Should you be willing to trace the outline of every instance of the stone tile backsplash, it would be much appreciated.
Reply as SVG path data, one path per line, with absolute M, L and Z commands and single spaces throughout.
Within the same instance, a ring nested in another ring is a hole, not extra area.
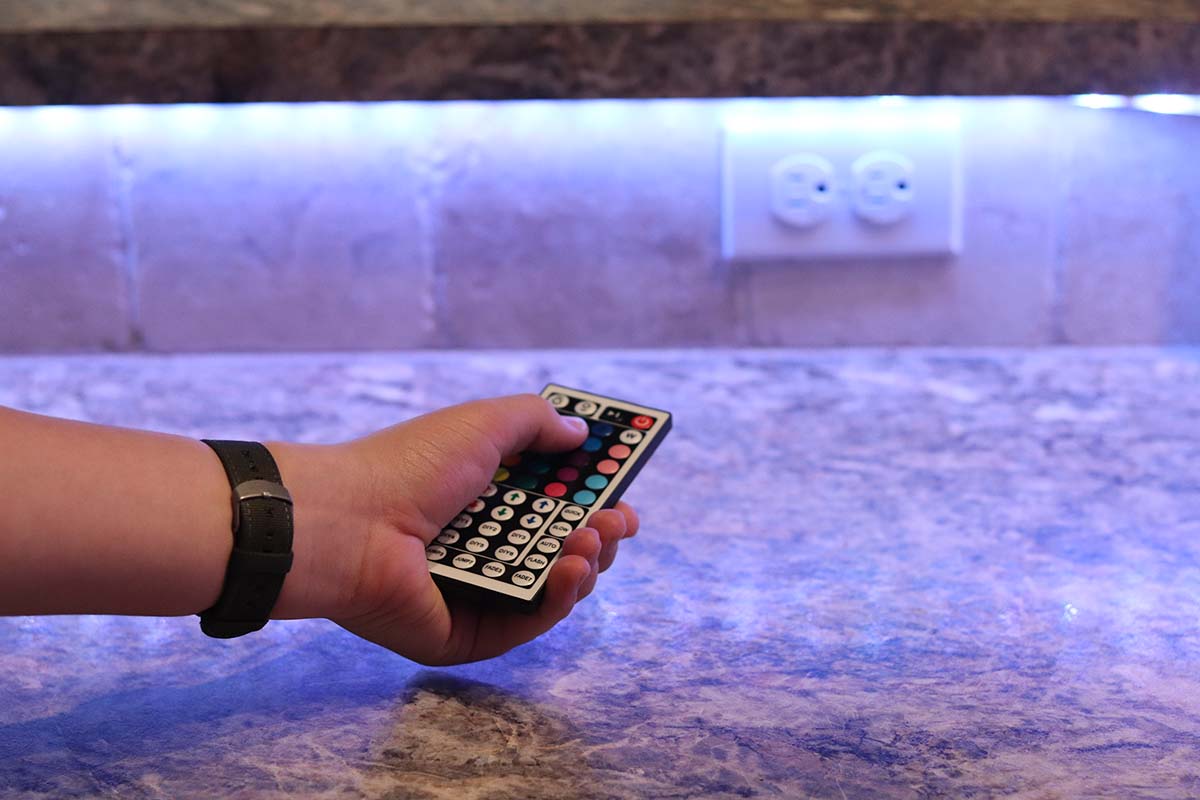
M 699 100 L 0 109 L 0 352 L 392 349 L 438 347 L 555 347 L 1127 344 L 1200 342 L 1200 118 L 1078 108 L 1060 99 L 913 100 L 954 104 L 963 118 L 965 252 L 954 261 L 854 262 L 754 265 L 724 263 L 719 256 L 719 140 L 723 118 L 745 100 Z M 858 100 L 770 100 L 773 112 L 803 114 Z

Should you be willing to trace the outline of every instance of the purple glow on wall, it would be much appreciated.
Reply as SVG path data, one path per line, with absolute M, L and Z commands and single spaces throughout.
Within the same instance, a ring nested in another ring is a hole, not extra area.
M 0 352 L 100 350 L 276 350 L 560 346 L 569 347 L 759 345 L 1015 345 L 1200 341 L 1200 225 L 1196 225 L 1200 167 L 1192 156 L 1200 119 L 1179 112 L 1200 106 L 1195 96 L 1151 96 L 1139 98 L 879 98 L 288 104 L 0 108 Z M 719 257 L 719 143 L 725 124 L 856 115 L 865 124 L 907 107 L 951 109 L 964 120 L 964 248 L 955 264 L 788 264 L 734 271 Z

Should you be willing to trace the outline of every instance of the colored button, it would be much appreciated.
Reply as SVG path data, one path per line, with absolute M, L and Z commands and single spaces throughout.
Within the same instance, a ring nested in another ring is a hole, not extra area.
M 639 431 L 631 429 L 626 429 L 620 434 L 619 438 L 622 443 L 629 445 L 634 445 L 638 443 L 643 439 L 644 435 Z
M 588 415 L 593 413 L 598 409 L 598 405 L 592 401 L 584 400 L 575 403 L 574 410 L 577 414 L 584 415 Z
M 563 394 L 555 393 L 548 398 L 549 404 L 556 408 L 565 408 L 569 403 L 569 398 Z
M 507 541 L 512 544 L 517 545 L 522 545 L 527 543 L 531 538 L 531 534 L 525 530 L 518 529 L 510 532 L 507 536 Z
M 570 522 L 578 522 L 585 516 L 586 512 L 581 508 L 577 506 L 568 506 L 562 510 L 561 514 L 562 518 Z
M 459 541 L 460 535 L 457 531 L 446 529 L 441 532 L 437 537 L 437 541 L 443 544 L 452 545 Z
M 446 556 L 447 552 L 445 548 L 439 545 L 431 545 L 426 548 L 427 559 L 431 561 L 438 561 L 442 559 Z
M 476 562 L 475 556 L 465 553 L 460 553 L 453 558 L 452 565 L 461 569 L 468 569 L 473 566 Z
M 506 562 L 512 561 L 518 554 L 516 548 L 508 545 L 504 545 L 496 549 L 495 553 L 495 557 Z
M 526 514 L 521 518 L 520 523 L 524 528 L 531 529 L 536 529 L 540 527 L 544 521 L 542 516 L 535 514 Z
M 500 525 L 493 521 L 489 520 L 481 524 L 478 529 L 479 533 L 489 537 L 494 536 L 500 533 L 502 529 Z
M 452 526 L 460 529 L 470 527 L 473 522 L 473 518 L 465 514 L 459 514 L 451 523 Z
M 484 575 L 490 578 L 498 578 L 504 575 L 506 570 L 504 566 L 494 561 L 490 561 L 483 565 L 481 570 Z
M 548 554 L 556 552 L 560 549 L 561 545 L 560 540 L 553 538 L 542 538 L 537 543 L 537 549 L 542 552 Z
M 551 497 L 561 497 L 566 493 L 567 487 L 561 483 L 555 482 L 547 485 L 543 490 L 545 494 Z
M 605 459 L 597 464 L 596 467 L 597 471 L 605 475 L 610 475 L 614 474 L 618 471 L 620 466 L 616 461 L 609 459 Z
M 600 439 L 591 435 L 584 442 L 580 449 L 585 452 L 590 453 L 596 452 L 602 447 L 602 443 Z
M 570 534 L 573 529 L 571 525 L 565 522 L 560 521 L 552 524 L 549 529 L 550 533 L 561 538 Z
M 507 480 L 510 475 L 509 471 L 505 468 L 501 467 L 495 473 L 492 480 L 498 482 Z
M 510 480 L 514 485 L 524 489 L 531 489 L 535 488 L 538 482 L 534 476 L 528 475 L 522 475 Z
M 556 476 L 559 480 L 568 482 L 576 480 L 579 475 L 579 470 L 574 467 L 563 467 L 557 471 Z
M 554 509 L 556 505 L 554 501 L 547 498 L 538 498 L 533 502 L 532 507 L 533 511 L 542 514 L 544 514 Z
M 577 451 L 570 454 L 566 457 L 566 462 L 571 465 L 578 467 L 585 466 L 589 463 L 591 459 L 587 452 Z
M 551 465 L 543 461 L 538 461 L 526 465 L 526 469 L 530 472 L 536 475 L 543 475 L 550 471 Z
M 526 587 L 532 584 L 535 580 L 535 576 L 527 571 L 523 570 L 515 573 L 511 579 L 514 584 L 520 587 Z
M 489 544 L 487 540 L 481 537 L 474 537 L 466 541 L 465 545 L 466 549 L 476 553 L 485 551 L 488 548 Z
M 589 489 L 598 490 L 605 488 L 608 484 L 608 478 L 602 475 L 592 475 L 586 479 L 585 484 Z
M 513 505 L 519 505 L 525 502 L 526 496 L 524 492 L 515 490 L 510 490 L 504 494 L 503 499 L 506 504 Z
M 515 466 L 521 462 L 521 454 L 512 454 L 502 458 L 500 463 L 504 466 L 509 467 Z
M 484 502 L 480 499 L 475 499 L 470 502 L 465 510 L 470 513 L 476 513 L 482 510 L 485 506 Z
M 608 453 L 612 458 L 619 459 L 623 459 L 629 456 L 632 451 L 627 445 L 621 444 L 617 444 L 609 448 Z
M 655 420 L 651 417 L 643 415 L 639 415 L 634 417 L 631 424 L 635 428 L 641 430 L 646 430 L 653 426 Z
M 530 554 L 524 561 L 523 565 L 531 569 L 539 570 L 544 568 L 548 563 L 548 559 L 543 555 L 539 553 Z
M 498 506 L 492 510 L 491 515 L 493 519 L 502 521 L 504 520 L 511 519 L 515 513 L 511 507 L 505 506 Z
M 583 490 L 575 493 L 572 498 L 574 502 L 583 505 L 589 505 L 595 502 L 597 496 L 591 491 Z
M 498 487 L 493 483 L 489 483 L 485 490 L 481 493 L 480 497 L 484 498 L 493 496 L 498 492 Z
M 601 437 L 607 437 L 613 432 L 614 428 L 612 425 L 604 422 L 594 421 L 590 423 L 591 432 L 595 435 Z

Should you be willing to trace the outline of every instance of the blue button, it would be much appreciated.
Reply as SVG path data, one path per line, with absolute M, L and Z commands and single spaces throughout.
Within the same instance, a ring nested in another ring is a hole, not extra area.
M 593 491 L 582 490 L 575 493 L 573 497 L 574 502 L 581 505 L 589 505 L 595 502 L 597 496 Z
M 602 441 L 598 438 L 593 436 L 586 439 L 581 448 L 584 452 L 597 452 L 602 446 Z
M 613 432 L 614 428 L 613 426 L 605 422 L 593 421 L 590 425 L 592 433 L 600 437 L 607 437 Z
M 602 475 L 592 475 L 586 479 L 585 484 L 589 489 L 600 490 L 604 488 L 608 485 L 608 478 Z

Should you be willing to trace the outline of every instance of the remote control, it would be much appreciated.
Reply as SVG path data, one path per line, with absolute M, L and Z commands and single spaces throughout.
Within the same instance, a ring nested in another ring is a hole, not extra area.
M 444 593 L 469 596 L 495 606 L 531 613 L 540 605 L 547 575 L 560 553 L 563 539 L 575 529 L 585 526 L 593 512 L 613 506 L 670 429 L 670 413 L 550 383 L 541 393 L 559 412 L 587 419 L 590 435 L 575 451 L 553 454 L 529 452 L 504 458 L 488 486 L 441 532 L 425 551 L 430 571 Z

